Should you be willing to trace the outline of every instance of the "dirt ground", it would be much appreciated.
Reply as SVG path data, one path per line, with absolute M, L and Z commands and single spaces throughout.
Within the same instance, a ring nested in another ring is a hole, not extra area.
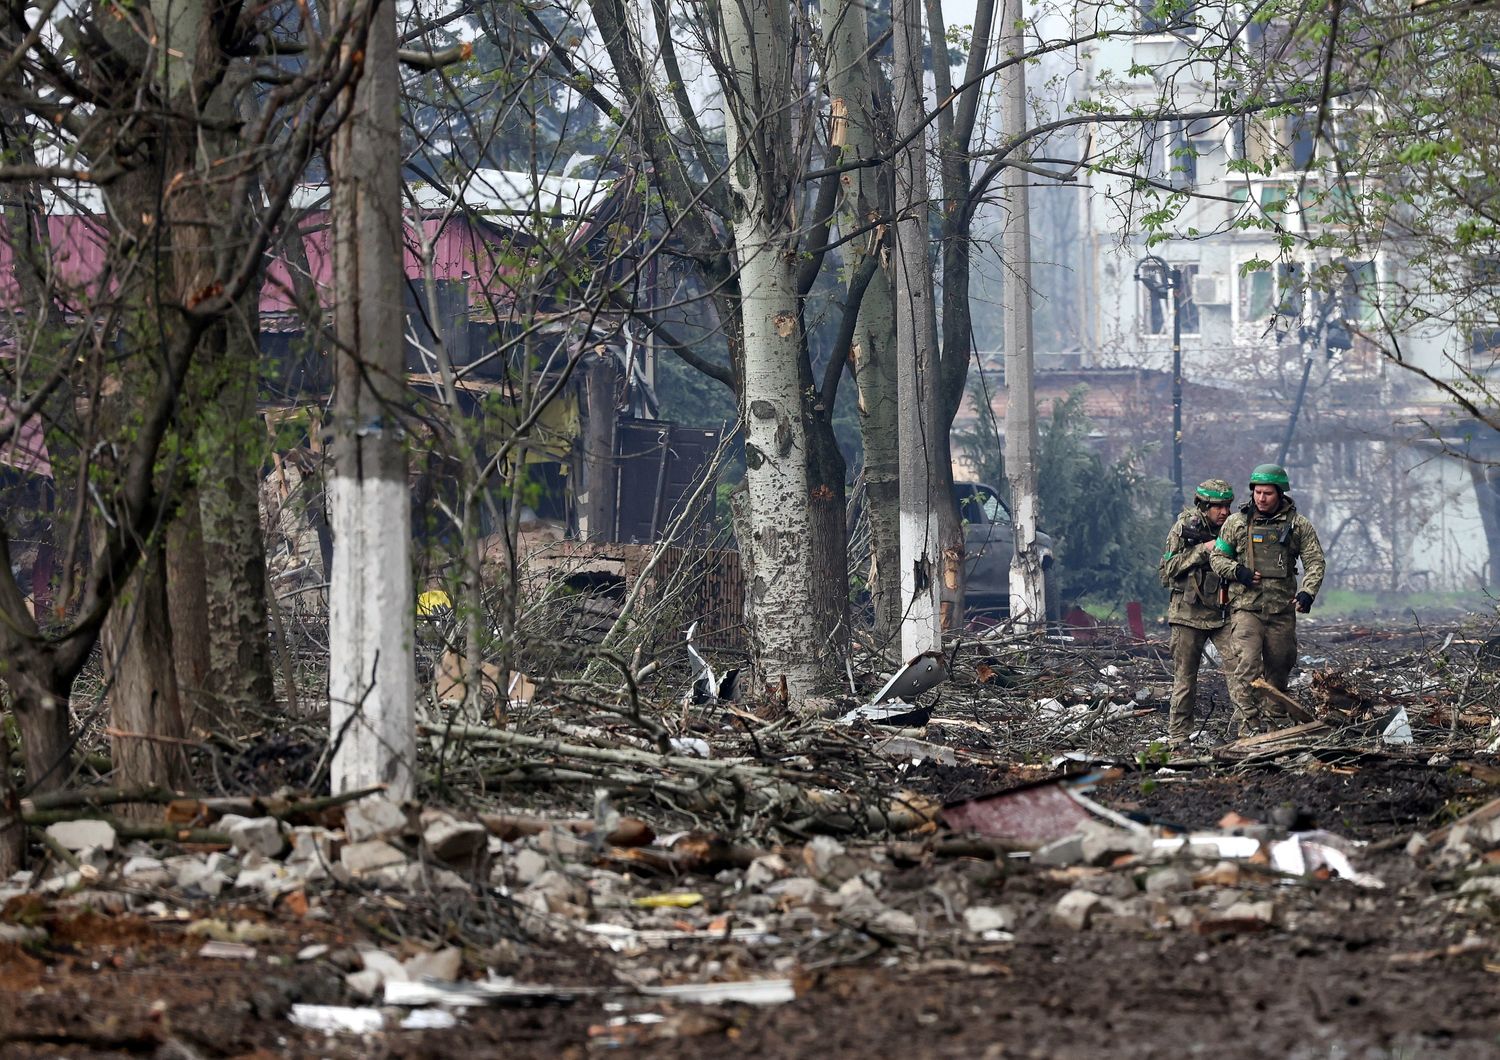
M 292 1003 L 350 1004 L 333 957 L 298 961 L 297 952 L 316 942 L 337 949 L 366 940 L 400 949 L 414 922 L 399 897 L 334 887 L 313 912 L 257 901 L 199 904 L 192 917 L 250 918 L 278 930 L 249 960 L 204 958 L 182 915 L 83 909 L 33 895 L 10 899 L 0 924 L 47 929 L 43 942 L 0 943 L 0 1057 L 581 1057 L 590 1055 L 1144 1058 L 1166 1056 L 1329 1058 L 1500 1057 L 1500 897 L 1459 900 L 1462 879 L 1500 871 L 1492 850 L 1478 870 L 1435 871 L 1407 855 L 1405 841 L 1497 796 L 1500 761 L 1438 740 L 1407 755 L 1368 750 L 1274 762 L 1174 766 L 1128 756 L 1147 749 L 1166 715 L 1142 710 L 1112 739 L 1124 773 L 1095 790 L 1092 798 L 1120 813 L 1185 830 L 1213 830 L 1228 812 L 1298 830 L 1322 829 L 1371 844 L 1358 865 L 1385 885 L 1365 890 L 1339 878 L 1290 880 L 1248 868 L 1233 877 L 1236 897 L 1274 902 L 1277 916 L 1268 924 L 1201 919 L 1189 930 L 1167 928 L 1150 916 L 1105 917 L 1083 932 L 1056 922 L 1057 899 L 1077 887 L 1139 897 L 1146 875 L 1117 867 L 1044 868 L 1021 859 L 947 858 L 902 862 L 885 873 L 881 900 L 893 908 L 928 910 L 936 923 L 954 897 L 1015 910 L 1010 937 L 989 941 L 959 932 L 892 939 L 875 932 L 813 930 L 757 942 L 697 942 L 624 964 L 583 943 L 503 931 L 479 948 L 459 906 L 426 911 L 422 935 L 462 943 L 471 975 L 489 967 L 522 982 L 609 988 L 653 966 L 667 978 L 792 977 L 797 999 L 777 1006 L 680 1005 L 621 994 L 521 1007 L 461 1008 L 454 1028 L 333 1035 L 296 1027 L 287 1018 Z M 970 731 L 968 757 L 955 766 L 924 762 L 901 771 L 905 786 L 951 801 L 1037 776 L 1033 752 L 1001 760 L 1001 741 Z M 1025 697 L 1006 692 L 987 705 L 948 709 L 997 733 L 1027 710 Z M 737 915 L 729 874 L 686 882 L 705 894 L 708 914 Z M 1125 678 L 1165 680 L 1159 660 L 1147 657 Z M 1374 646 L 1371 659 L 1398 659 L 1410 644 Z M 608 1020 L 645 1011 L 659 1021 L 608 1027 Z

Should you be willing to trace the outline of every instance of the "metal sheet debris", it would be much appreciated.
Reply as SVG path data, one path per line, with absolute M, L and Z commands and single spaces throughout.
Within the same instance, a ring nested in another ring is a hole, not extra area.
M 838 718 L 838 725 L 850 725 L 862 721 L 884 726 L 902 728 L 913 728 L 925 725 L 931 717 L 931 708 L 914 706 L 900 699 L 856 707 Z
M 934 651 L 917 655 L 885 683 L 870 702 L 870 707 L 895 699 L 910 700 L 948 679 L 948 674 L 942 653 Z
M 1085 822 L 1096 819 L 1093 813 L 1073 797 L 1070 790 L 1082 790 L 1118 774 L 1118 770 L 1101 770 L 1075 777 L 1051 778 L 948 805 L 941 812 L 943 822 L 955 830 L 972 832 L 1029 846 L 1040 846 L 1070 834 Z

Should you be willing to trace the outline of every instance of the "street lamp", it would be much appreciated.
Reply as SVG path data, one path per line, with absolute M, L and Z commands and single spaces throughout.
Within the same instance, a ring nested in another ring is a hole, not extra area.
M 1181 348 L 1181 299 L 1182 277 L 1180 269 L 1170 265 L 1158 256 L 1148 255 L 1137 263 L 1133 277 L 1145 286 L 1154 300 L 1170 296 L 1172 312 L 1172 377 L 1173 427 L 1172 472 L 1175 510 L 1180 511 L 1185 505 L 1182 466 L 1182 371 Z

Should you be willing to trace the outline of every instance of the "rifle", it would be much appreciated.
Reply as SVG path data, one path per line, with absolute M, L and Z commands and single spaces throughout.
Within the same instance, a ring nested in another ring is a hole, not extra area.
M 1201 517 L 1184 523 L 1179 533 L 1179 537 L 1185 548 L 1194 548 L 1200 545 L 1217 539 L 1219 532 Z M 1227 585 L 1221 578 L 1217 594 L 1217 604 L 1221 610 L 1227 609 L 1229 601 Z M 1197 574 L 1199 590 L 1201 600 L 1203 571 Z
M 1180 538 L 1183 544 L 1188 547 L 1193 547 L 1216 539 L 1218 535 L 1217 530 L 1210 526 L 1207 521 L 1200 518 L 1185 523 L 1182 527 L 1180 533 Z

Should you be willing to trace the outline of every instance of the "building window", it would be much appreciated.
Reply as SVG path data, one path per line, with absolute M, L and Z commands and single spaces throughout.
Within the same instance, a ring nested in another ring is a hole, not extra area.
M 1236 320 L 1241 323 L 1257 323 L 1266 321 L 1273 316 L 1297 317 L 1301 310 L 1300 265 L 1283 262 L 1273 268 L 1257 268 L 1247 271 L 1237 270 L 1236 277 L 1237 292 L 1236 307 Z
M 1143 284 L 1137 283 L 1138 295 L 1138 320 L 1140 324 L 1140 333 L 1149 336 L 1170 336 L 1172 331 L 1172 308 L 1170 297 L 1157 297 Z M 1201 333 L 1201 319 L 1200 308 L 1194 297 L 1194 285 L 1199 272 L 1199 265 L 1195 263 L 1186 263 L 1173 266 L 1179 271 L 1182 287 L 1179 293 L 1179 303 L 1181 332 L 1182 336 L 1195 336 Z
M 1493 365 L 1500 356 L 1500 328 L 1471 328 L 1469 348 L 1471 368 L 1487 368 Z
M 1379 317 L 1378 296 L 1378 275 L 1376 262 L 1371 260 L 1360 262 L 1346 262 L 1343 283 L 1343 311 L 1346 319 L 1363 324 L 1375 323 Z

